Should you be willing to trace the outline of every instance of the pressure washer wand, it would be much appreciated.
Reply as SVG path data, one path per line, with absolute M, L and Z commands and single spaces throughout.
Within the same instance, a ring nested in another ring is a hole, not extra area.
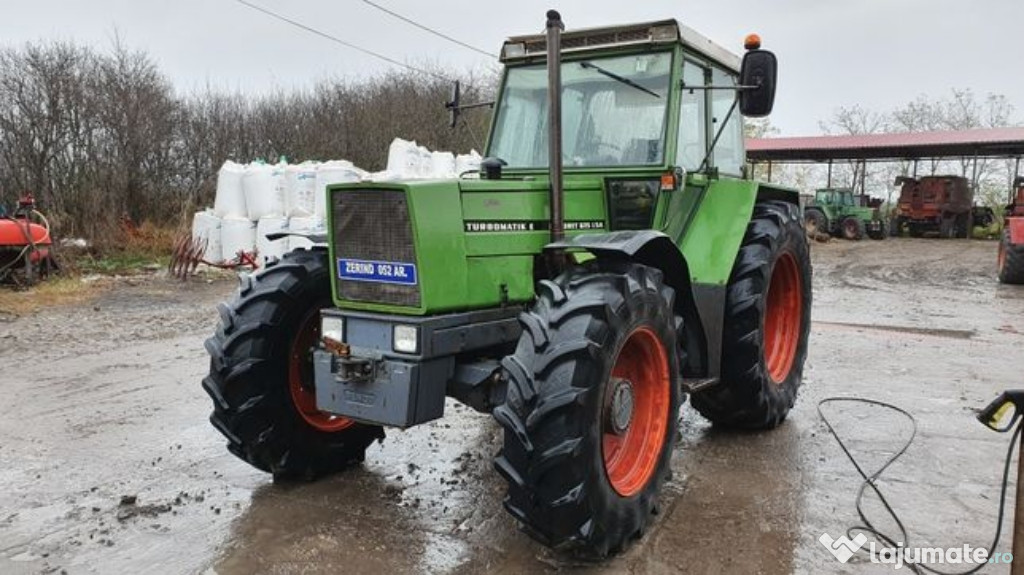
M 989 428 L 999 432 L 1008 432 L 1017 424 L 1024 412 L 1024 390 L 1010 390 L 1003 393 L 978 414 L 978 419 Z M 1011 575 L 1024 575 L 1024 483 L 1020 482 L 1024 474 L 1024 441 L 1021 441 L 1018 453 L 1018 470 L 1016 482 L 1014 522 L 1012 546 L 1012 553 L 1015 560 L 1011 564 Z

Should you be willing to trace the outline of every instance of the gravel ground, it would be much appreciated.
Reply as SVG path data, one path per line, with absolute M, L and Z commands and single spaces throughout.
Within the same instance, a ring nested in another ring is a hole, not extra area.
M 816 403 L 827 396 L 857 396 L 894 402 L 918 417 L 919 436 L 907 455 L 889 470 L 880 484 L 910 527 L 912 546 L 986 546 L 995 526 L 1000 467 L 1007 439 L 976 423 L 973 413 L 1003 389 L 1019 386 L 1024 367 L 1024 288 L 997 285 L 993 242 L 900 239 L 874 242 L 816 244 L 812 338 L 802 396 L 785 424 L 769 434 L 720 433 L 686 407 L 664 510 L 648 535 L 618 558 L 585 566 L 531 542 L 502 510 L 503 485 L 489 462 L 500 444 L 500 429 L 488 418 L 450 401 L 445 419 L 404 431 L 395 430 L 369 450 L 364 466 L 315 483 L 278 485 L 225 452 L 222 439 L 206 420 L 211 404 L 198 385 L 208 366 L 202 343 L 216 325 L 215 304 L 231 295 L 233 283 L 221 279 L 183 284 L 155 277 L 120 280 L 87 303 L 58 307 L 0 323 L 0 387 L 5 413 L 0 425 L 0 573 L 216 572 L 221 573 L 361 572 L 434 573 L 581 571 L 647 573 L 884 573 L 893 569 L 858 556 L 840 565 L 817 541 L 822 532 L 837 537 L 858 521 L 853 504 L 859 480 L 818 417 Z M 840 404 L 825 408 L 858 457 L 874 468 L 900 445 L 910 429 L 905 422 L 877 408 Z M 985 572 L 1006 573 L 1005 565 L 989 565 Z M 877 503 L 868 502 L 869 514 L 880 517 Z M 1008 536 L 998 549 L 1008 552 Z

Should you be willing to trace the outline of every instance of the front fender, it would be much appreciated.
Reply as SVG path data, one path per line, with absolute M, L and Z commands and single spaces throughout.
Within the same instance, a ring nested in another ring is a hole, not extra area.
M 681 251 L 666 234 L 653 230 L 638 230 L 578 235 L 573 238 L 545 245 L 545 251 L 554 250 L 577 249 L 585 250 L 600 259 L 629 260 L 662 270 L 665 283 L 676 291 L 676 310 L 684 319 L 685 337 L 682 343 L 687 355 L 683 370 L 684 376 L 695 377 L 717 375 L 718 361 L 709 363 L 709 343 L 715 348 L 710 351 L 712 359 L 719 356 L 717 352 L 720 340 L 709 342 L 707 333 L 720 333 L 721 313 L 715 313 L 714 298 L 697 298 L 690 280 L 689 266 Z

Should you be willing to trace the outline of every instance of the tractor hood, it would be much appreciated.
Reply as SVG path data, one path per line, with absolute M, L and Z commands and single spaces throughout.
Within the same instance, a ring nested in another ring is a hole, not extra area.
M 388 182 L 365 182 L 334 185 L 328 189 L 328 227 L 335 304 L 343 308 L 403 314 L 429 314 L 468 310 L 529 301 L 534 296 L 533 275 L 534 259 L 550 241 L 548 183 L 545 177 L 492 180 L 428 180 Z M 565 181 L 565 227 L 569 235 L 608 229 L 603 180 L 596 176 L 574 175 Z

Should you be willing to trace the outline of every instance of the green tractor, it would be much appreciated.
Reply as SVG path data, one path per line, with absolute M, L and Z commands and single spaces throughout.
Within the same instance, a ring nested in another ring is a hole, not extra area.
M 841 236 L 848 240 L 861 240 L 866 235 L 872 239 L 881 240 L 886 237 L 886 227 L 879 213 L 880 200 L 875 200 L 864 194 L 855 194 L 850 188 L 828 188 L 816 190 L 813 202 L 803 208 L 806 226 L 833 236 Z
M 328 186 L 328 234 L 309 237 L 327 246 L 294 251 L 243 278 L 234 300 L 219 307 L 220 326 L 206 344 L 212 366 L 202 385 L 213 400 L 212 424 L 227 437 L 230 452 L 276 477 L 314 478 L 362 461 L 368 445 L 384 436 L 384 427 L 406 428 L 442 417 L 447 396 L 494 416 L 505 436 L 493 466 L 507 482 L 506 508 L 530 536 L 547 545 L 599 557 L 617 552 L 648 529 L 670 470 L 681 406 L 688 394 L 695 409 L 720 427 L 763 430 L 781 424 L 795 403 L 807 351 L 811 304 L 811 264 L 796 191 L 745 179 L 743 119 L 769 114 L 775 94 L 776 59 L 751 35 L 743 60 L 674 20 L 564 32 L 559 14 L 551 11 L 545 34 L 509 38 L 502 48 L 504 69 L 480 175 L 445 181 L 360 182 Z M 455 116 L 463 106 L 456 96 L 448 106 Z

